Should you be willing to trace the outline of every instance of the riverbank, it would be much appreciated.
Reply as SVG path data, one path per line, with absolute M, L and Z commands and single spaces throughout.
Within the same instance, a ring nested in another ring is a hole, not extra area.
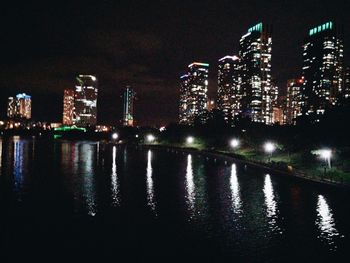
M 205 156 L 208 160 L 211 159 L 216 162 L 217 161 L 224 161 L 225 163 L 232 162 L 237 162 L 249 165 L 263 169 L 267 171 L 274 172 L 299 179 L 306 180 L 310 182 L 324 185 L 335 186 L 350 189 L 350 183 L 342 179 L 338 180 L 332 177 L 327 178 L 323 176 L 319 176 L 317 172 L 312 173 L 312 171 L 304 171 L 297 169 L 290 165 L 286 165 L 286 163 L 282 162 L 277 162 L 273 159 L 282 159 L 278 156 L 271 158 L 270 162 L 266 162 L 259 160 L 254 160 L 248 159 L 243 155 L 231 152 L 224 151 L 215 149 L 209 149 L 193 147 L 188 147 L 176 145 L 156 143 L 150 144 L 142 144 L 142 146 L 151 148 L 156 149 L 166 149 L 172 151 L 178 151 Z

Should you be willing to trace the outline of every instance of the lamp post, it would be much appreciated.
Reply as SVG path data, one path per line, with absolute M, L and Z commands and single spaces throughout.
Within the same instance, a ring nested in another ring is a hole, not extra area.
M 320 150 L 320 155 L 324 160 L 324 177 L 326 176 L 327 168 L 327 167 L 331 168 L 331 163 L 332 151 L 329 149 L 324 149 Z
M 275 150 L 276 147 L 274 143 L 270 142 L 266 142 L 264 145 L 264 149 L 265 151 L 268 155 L 268 162 L 270 162 L 272 155 L 272 154 Z
M 151 143 L 155 141 L 155 136 L 151 134 L 149 134 L 148 136 L 147 134 L 146 140 L 147 138 L 147 142 Z
M 188 136 L 186 139 L 186 143 L 189 144 L 193 144 L 194 140 L 195 139 L 191 136 Z
M 112 136 L 111 136 L 114 141 L 118 139 L 119 136 L 118 133 L 113 133 Z
M 238 139 L 234 138 L 235 139 L 231 139 L 229 145 L 230 143 L 230 147 L 233 149 L 239 148 L 238 147 L 240 143 L 240 141 Z

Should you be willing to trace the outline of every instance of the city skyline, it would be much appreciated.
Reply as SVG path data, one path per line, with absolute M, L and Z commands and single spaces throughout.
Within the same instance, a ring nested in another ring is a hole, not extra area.
M 248 28 L 261 21 L 273 25 L 273 52 L 272 66 L 273 76 L 277 81 L 277 86 L 286 90 L 287 80 L 301 75 L 302 55 L 302 45 L 309 29 L 332 19 L 338 10 L 337 22 L 346 25 L 348 20 L 341 6 L 345 6 L 345 2 L 338 1 L 327 8 L 322 4 L 308 3 L 285 6 L 257 3 L 254 9 L 252 3 L 240 3 L 236 4 L 222 3 L 214 5 L 204 1 L 202 12 L 196 12 L 194 5 L 189 4 L 185 10 L 172 4 L 166 5 L 158 3 L 158 11 L 148 11 L 160 13 L 163 17 L 174 7 L 175 12 L 181 14 L 183 19 L 198 18 L 200 22 L 206 16 L 207 22 L 200 27 L 196 26 L 197 22 L 186 24 L 172 18 L 159 28 L 159 33 L 154 34 L 153 29 L 157 27 L 158 19 L 147 19 L 144 26 L 139 22 L 146 16 L 142 16 L 133 23 L 131 18 L 145 7 L 125 4 L 117 5 L 105 3 L 100 5 L 100 9 L 96 11 L 96 16 L 89 23 L 79 20 L 92 13 L 94 8 L 90 6 L 86 15 L 79 14 L 72 22 L 78 23 L 67 33 L 62 24 L 62 13 L 69 7 L 59 6 L 57 15 L 52 18 L 42 15 L 39 11 L 39 18 L 53 26 L 53 33 L 47 32 L 46 28 L 39 25 L 33 33 L 34 40 L 29 41 L 28 45 L 20 46 L 24 49 L 14 55 L 19 49 L 18 45 L 9 46 L 16 38 L 7 31 L 12 37 L 5 39 L 8 48 L 1 65 L 1 72 L 6 75 L 0 83 L 2 98 L 23 91 L 33 95 L 33 118 L 42 120 L 57 121 L 61 120 L 63 90 L 74 86 L 74 75 L 81 73 L 93 73 L 99 78 L 99 100 L 104 101 L 103 105 L 99 105 L 99 123 L 109 123 L 122 117 L 122 99 L 118 96 L 127 83 L 134 87 L 140 98 L 135 111 L 140 125 L 161 125 L 178 119 L 178 102 L 168 99 L 178 95 L 179 86 L 178 77 L 185 66 L 193 61 L 205 61 L 210 63 L 208 97 L 212 98 L 217 89 L 217 60 L 227 54 L 238 54 L 238 40 Z M 114 12 L 118 6 L 123 11 L 128 10 L 123 17 L 126 21 L 124 33 L 117 25 L 107 8 Z M 80 39 L 89 36 L 93 47 L 81 44 L 78 51 L 76 42 L 68 40 Z M 349 37 L 345 26 L 344 38 L 345 64 L 349 59 L 347 45 Z M 53 10 L 47 6 L 39 7 L 35 5 L 30 8 L 26 6 L 28 12 L 23 18 L 37 10 Z M 23 33 L 25 27 L 19 22 L 11 28 Z M 41 40 L 51 36 L 56 38 L 51 41 L 43 41 L 39 51 L 37 39 Z M 178 43 L 170 43 L 175 36 L 185 40 Z M 231 16 L 221 11 L 227 8 L 234 11 Z M 97 20 L 105 14 L 107 22 Z M 69 6 L 74 14 L 79 7 Z M 88 25 L 81 34 L 76 30 Z M 203 34 L 208 30 L 213 33 L 211 37 Z M 160 58 L 154 59 L 159 52 L 165 54 Z M 1 104 L 3 109 L 6 102 L 2 99 Z M 48 105 L 52 105 L 49 111 L 45 111 Z M 308 12 L 310 14 L 307 18 L 303 15 Z M 104 47 L 96 46 L 97 41 Z M 28 47 L 32 47 L 33 52 L 29 52 Z M 170 53 L 169 49 L 175 50 L 174 54 Z M 192 32 L 191 36 L 186 35 L 186 32 Z M 96 36 L 104 39 L 94 40 Z M 196 41 L 200 35 L 202 41 Z M 62 36 L 69 37 L 64 41 Z M 73 39 L 72 32 L 77 35 Z M 61 37 L 56 33 L 64 33 Z M 14 10 L 9 8 L 9 14 Z M 309 10 L 316 10 L 312 14 Z M 91 54 L 95 54 L 92 59 Z

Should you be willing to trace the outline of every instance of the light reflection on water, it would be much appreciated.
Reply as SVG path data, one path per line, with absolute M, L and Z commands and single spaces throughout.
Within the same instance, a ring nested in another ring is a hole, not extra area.
M 192 159 L 192 155 L 190 154 L 188 154 L 187 158 L 186 177 L 186 198 L 188 207 L 192 214 L 193 216 L 195 205 L 195 187 L 193 175 Z
M 13 155 L 13 165 L 14 185 L 14 189 L 15 191 L 18 195 L 19 200 L 21 200 L 22 191 L 24 179 L 24 171 L 26 167 L 28 160 L 28 156 L 27 152 L 28 148 L 27 142 L 25 140 L 21 140 L 18 136 L 15 136 L 13 142 L 14 146 Z
M 83 182 L 83 195 L 87 210 L 89 215 L 95 216 L 97 212 L 96 198 L 95 187 L 94 169 L 95 145 L 93 144 L 81 144 L 78 149 L 79 153 L 79 161 L 83 166 L 78 165 L 81 169 L 81 173 Z
M 231 193 L 232 205 L 234 213 L 240 214 L 241 212 L 241 208 L 242 204 L 240 194 L 240 188 L 237 176 L 237 173 L 236 164 L 232 164 L 231 168 L 231 172 L 230 183 Z
M 330 246 L 333 251 L 337 248 L 334 244 L 335 239 L 340 236 L 339 232 L 336 228 L 334 219 L 332 211 L 323 195 L 318 195 L 317 210 L 317 217 L 316 222 L 315 222 L 320 231 L 320 235 L 317 237 L 322 240 L 326 241 Z
M 147 183 L 147 198 L 148 204 L 154 212 L 156 209 L 156 204 L 154 194 L 154 186 L 152 174 L 152 154 L 151 150 L 148 150 L 147 155 L 147 167 L 146 171 Z
M 268 218 L 268 222 L 271 230 L 280 232 L 281 235 L 283 233 L 282 232 L 277 223 L 277 218 L 278 214 L 277 205 L 273 188 L 270 175 L 266 174 L 265 176 L 264 185 L 263 191 L 265 196 L 266 214 Z
M 112 153 L 112 168 L 111 181 L 112 199 L 112 205 L 115 206 L 119 205 L 120 204 L 120 200 L 119 183 L 117 172 L 116 158 L 117 151 L 116 146 L 113 146 Z
M 23 204 L 26 200 L 27 176 L 31 176 L 35 167 L 37 173 L 43 172 L 39 177 L 33 176 L 30 181 L 44 179 L 35 187 L 47 187 L 45 181 L 57 183 L 48 185 L 52 187 L 63 188 L 53 193 L 68 193 L 69 202 L 76 206 L 75 215 L 80 214 L 93 216 L 97 214 L 103 216 L 106 207 L 124 205 L 114 210 L 136 213 L 147 221 L 149 214 L 142 214 L 139 204 L 146 205 L 153 211 L 162 224 L 171 217 L 179 229 L 184 226 L 176 219 L 190 218 L 189 223 L 195 230 L 206 232 L 211 239 L 219 235 L 220 241 L 216 240 L 219 245 L 225 246 L 224 240 L 228 240 L 237 247 L 247 250 L 246 246 L 265 246 L 264 249 L 278 248 L 279 244 L 286 240 L 290 242 L 312 240 L 312 249 L 327 245 L 328 250 L 341 250 L 341 245 L 347 237 L 342 221 L 338 220 L 344 205 L 340 204 L 331 210 L 330 205 L 338 201 L 331 193 L 327 199 L 319 193 L 315 201 L 314 191 L 322 193 L 319 188 L 301 183 L 290 184 L 287 180 L 264 174 L 257 169 L 248 174 L 239 164 L 224 167 L 224 177 L 219 177 L 223 168 L 222 163 L 211 163 L 189 154 L 185 158 L 181 155 L 157 154 L 156 150 L 148 150 L 141 155 L 138 151 L 131 148 L 125 149 L 114 146 L 101 144 L 99 150 L 97 144 L 90 142 L 61 142 L 61 159 L 53 155 L 40 140 L 36 140 L 36 150 L 31 142 L 18 138 L 8 141 L 0 140 L 0 161 L 2 172 L 0 187 L 4 187 L 7 177 L 13 190 L 23 195 Z M 298 188 L 298 202 L 287 194 L 296 184 Z M 61 169 L 55 172 L 51 164 L 51 160 L 62 160 Z M 306 237 L 301 236 L 295 239 L 290 229 L 302 229 Z M 112 161 L 104 166 L 98 165 L 96 158 L 110 160 L 112 154 Z M 162 184 L 160 177 L 167 175 L 168 183 Z M 127 183 L 120 183 L 122 178 L 129 177 Z M 142 166 L 132 166 L 136 162 L 142 163 Z M 142 167 L 140 171 L 135 172 L 135 167 Z M 147 153 L 147 163 L 145 168 L 145 153 Z M 60 179 L 65 180 L 64 184 L 59 184 Z M 339 240 L 345 232 L 346 238 Z M 45 159 L 40 156 L 44 154 L 48 154 Z M 54 173 L 54 181 L 49 181 Z M 168 169 L 167 164 L 174 162 Z M 35 154 L 37 158 L 32 158 L 31 154 Z M 137 202 L 128 202 L 136 198 Z M 36 162 L 33 169 L 31 162 Z M 39 188 L 32 188 L 33 193 Z M 293 213 L 286 213 L 289 208 Z M 122 187 L 130 187 L 127 191 Z M 256 239 L 265 240 L 260 243 Z M 62 199 L 63 203 L 68 199 Z M 315 218 L 315 207 L 317 213 Z
M 1 174 L 2 160 L 2 141 L 0 138 L 0 176 Z

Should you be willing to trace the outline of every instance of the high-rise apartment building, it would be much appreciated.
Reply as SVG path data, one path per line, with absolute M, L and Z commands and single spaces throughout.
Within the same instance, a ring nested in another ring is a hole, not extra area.
M 66 125 L 73 125 L 74 121 L 74 90 L 70 89 L 66 89 L 64 90 L 63 105 L 63 124 Z
M 240 67 L 241 69 L 239 57 L 235 56 L 226 56 L 220 59 L 219 58 L 218 74 L 217 108 L 222 111 L 226 120 L 235 116 L 241 113 L 241 101 L 242 95 L 241 86 Z
M 249 28 L 247 33 L 242 36 L 240 40 L 240 45 L 239 56 L 241 60 L 241 70 L 242 110 L 243 115 L 248 116 L 255 122 L 260 122 L 268 124 L 272 124 L 273 107 L 273 103 L 272 93 L 273 89 L 271 81 L 271 65 L 272 43 L 272 28 L 262 23 L 260 23 L 250 28 Z
M 31 119 L 31 107 L 32 103 L 31 100 L 31 96 L 28 95 L 24 93 L 21 93 L 16 95 L 16 97 L 9 97 L 8 99 L 7 116 L 10 118 Z
M 317 26 L 309 30 L 308 35 L 303 46 L 303 66 L 302 70 L 303 82 L 302 90 L 303 102 L 303 106 L 302 113 L 308 115 L 314 113 L 322 115 L 327 108 L 335 105 L 342 92 L 343 84 L 343 36 L 342 29 L 336 25 L 331 21 L 322 24 Z
M 302 114 L 302 111 L 301 113 L 303 103 L 302 98 L 301 91 L 303 84 L 303 79 L 301 78 L 299 79 L 292 79 L 288 80 L 287 85 L 286 107 L 286 123 L 291 125 L 295 125 L 296 123 L 296 118 Z
M 346 67 L 344 73 L 344 80 L 343 93 L 343 97 L 347 99 L 350 98 L 350 67 Z
M 7 117 L 10 118 L 14 118 L 16 114 L 16 99 L 14 97 L 10 97 L 8 98 L 7 113 Z
M 97 119 L 97 99 L 98 93 L 97 78 L 92 75 L 80 75 L 76 78 L 77 82 L 75 89 L 74 108 L 74 123 L 78 126 L 92 126 L 96 125 Z
M 201 115 L 206 112 L 207 108 L 208 100 L 207 94 L 208 88 L 208 80 L 209 64 L 205 63 L 195 62 L 188 66 L 188 70 L 187 74 L 181 77 L 180 99 L 179 122 L 187 124 L 192 124 L 195 118 Z
M 134 102 L 136 93 L 135 92 L 130 86 L 128 86 L 124 89 L 123 96 L 123 125 L 126 126 L 134 126 Z
M 179 106 L 179 123 L 184 124 L 188 124 L 189 122 L 189 114 L 188 99 L 190 95 L 189 93 L 188 76 L 187 74 L 183 74 L 180 78 L 180 87 Z

